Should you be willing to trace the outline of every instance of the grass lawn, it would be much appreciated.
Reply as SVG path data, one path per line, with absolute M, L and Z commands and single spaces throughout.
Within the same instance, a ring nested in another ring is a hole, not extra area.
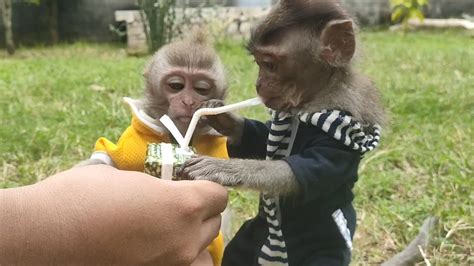
M 474 265 L 474 221 L 473 217 L 474 187 L 473 161 L 474 73 L 474 39 L 461 32 L 421 32 L 404 35 L 388 32 L 363 32 L 361 38 L 363 46 L 359 65 L 362 71 L 372 77 L 383 93 L 383 99 L 391 120 L 384 132 L 381 147 L 367 155 L 360 167 L 360 178 L 355 188 L 356 196 L 355 205 L 358 211 L 358 230 L 355 238 L 354 265 L 378 264 L 399 251 L 418 233 L 418 229 L 425 217 L 435 215 L 440 217 L 440 223 L 434 233 L 433 244 L 425 251 L 431 263 L 439 265 Z M 14 57 L 7 57 L 4 50 L 0 50 L 0 187 L 14 187 L 33 183 L 47 176 L 67 168 L 90 155 L 96 139 L 101 135 L 116 140 L 129 123 L 129 112 L 122 102 L 122 96 L 140 97 L 143 85 L 141 73 L 147 58 L 128 57 L 120 46 L 77 43 L 47 48 L 21 48 Z M 257 69 L 241 44 L 224 42 L 217 45 L 228 69 L 231 88 L 228 103 L 256 96 L 253 86 Z M 230 201 L 236 209 L 238 222 L 256 213 L 256 193 L 234 190 Z M 247 116 L 264 120 L 268 118 L 264 108 L 260 107 L 242 112 Z

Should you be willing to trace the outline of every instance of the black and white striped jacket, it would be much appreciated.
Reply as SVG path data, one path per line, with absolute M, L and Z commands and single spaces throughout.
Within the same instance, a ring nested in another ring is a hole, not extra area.
M 352 187 L 357 178 L 357 170 L 359 161 L 362 155 L 376 147 L 380 137 L 380 127 L 376 125 L 365 127 L 356 121 L 349 115 L 337 110 L 329 111 L 325 110 L 317 113 L 302 113 L 295 115 L 273 112 L 270 128 L 256 121 L 246 120 L 244 131 L 243 142 L 240 147 L 229 147 L 229 153 L 233 156 L 245 158 L 260 157 L 264 155 L 267 160 L 287 160 L 302 188 L 302 195 L 285 197 L 270 197 L 266 195 L 261 195 L 259 218 L 265 220 L 266 228 L 266 236 L 261 243 L 256 244 L 256 258 L 259 265 L 289 265 L 298 265 L 301 250 L 294 251 L 294 243 L 301 242 L 298 237 L 313 239 L 313 233 L 316 242 L 318 233 L 314 233 L 322 228 L 307 228 L 304 237 L 298 229 L 307 227 L 305 220 L 310 221 L 314 218 L 316 227 L 319 214 L 326 212 L 337 225 L 347 247 L 352 248 L 350 233 L 345 226 L 346 221 L 339 207 L 349 204 L 353 200 Z M 309 245 L 321 245 L 324 243 L 309 243 Z M 317 213 L 306 213 L 310 210 Z M 268 144 L 263 147 L 262 142 Z

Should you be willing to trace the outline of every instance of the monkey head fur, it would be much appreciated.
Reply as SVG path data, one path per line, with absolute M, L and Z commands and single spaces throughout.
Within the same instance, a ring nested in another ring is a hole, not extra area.
M 182 133 L 186 131 L 192 116 L 204 101 L 212 99 L 224 99 L 228 86 L 223 65 L 217 54 L 213 48 L 205 33 L 201 30 L 195 32 L 190 36 L 185 39 L 168 44 L 157 51 L 150 61 L 144 72 L 145 82 L 145 112 L 155 119 L 159 119 L 162 115 L 167 114 L 173 121 Z
M 380 106 L 378 92 L 370 80 L 355 71 L 351 65 L 356 49 L 356 28 L 352 19 L 338 1 L 316 0 L 281 0 L 255 28 L 248 45 L 248 49 L 259 66 L 259 75 L 256 84 L 257 92 L 267 106 L 273 109 L 295 113 L 300 111 L 315 112 L 325 109 L 335 109 L 350 112 L 359 122 L 373 124 L 382 124 L 384 120 L 383 110 Z

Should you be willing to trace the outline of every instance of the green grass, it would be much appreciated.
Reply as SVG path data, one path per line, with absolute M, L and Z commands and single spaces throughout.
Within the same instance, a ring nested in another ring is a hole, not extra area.
M 474 70 L 474 39 L 461 32 L 423 32 L 403 34 L 376 31 L 362 33 L 361 40 L 363 44 L 359 66 L 363 72 L 372 77 L 382 92 L 385 105 L 390 115 L 390 124 L 384 131 L 382 145 L 363 160 L 360 170 L 360 178 L 355 189 L 356 196 L 355 205 L 358 211 L 358 229 L 355 239 L 354 265 L 378 264 L 404 247 L 417 233 L 424 218 L 430 215 L 440 216 L 440 224 L 434 232 L 433 245 L 426 250 L 429 261 L 437 265 L 463 265 L 474 264 L 474 222 L 473 218 L 474 186 L 473 162 Z M 77 43 L 49 48 L 21 48 L 14 57 L 8 57 L 4 50 L 0 50 L 0 187 L 12 187 L 30 184 L 68 167 L 89 156 L 96 139 L 100 136 L 116 139 L 129 123 L 129 113 L 121 101 L 123 96 L 140 97 L 143 85 L 141 73 L 147 58 L 127 57 L 123 49 L 116 46 Z M 234 102 L 255 96 L 254 85 L 257 69 L 241 44 L 223 42 L 216 45 L 228 69 L 231 86 L 228 102 Z M 239 221 L 253 215 L 256 210 L 256 193 L 233 190 L 231 200 Z M 268 117 L 263 107 L 243 111 L 243 115 L 264 120 Z

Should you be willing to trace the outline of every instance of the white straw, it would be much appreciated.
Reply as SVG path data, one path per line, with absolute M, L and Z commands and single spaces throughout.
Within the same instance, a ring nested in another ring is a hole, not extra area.
M 160 118 L 160 122 L 167 128 L 178 143 L 181 146 L 179 147 L 183 147 L 184 143 L 184 139 L 178 129 L 173 122 L 170 117 L 169 117 L 165 114 Z
M 260 98 L 255 98 L 225 106 L 213 108 L 204 108 L 197 110 L 194 114 L 192 118 L 189 126 L 186 132 L 181 148 L 186 149 L 189 145 L 191 139 L 198 122 L 201 116 L 206 115 L 215 115 L 227 112 L 233 111 L 247 107 L 255 106 L 261 104 L 262 102 Z
M 200 118 L 205 115 L 215 115 L 227 112 L 233 111 L 244 108 L 258 105 L 262 103 L 259 98 L 254 98 L 248 100 L 225 106 L 213 108 L 202 108 L 196 111 L 193 116 L 191 120 L 185 136 L 183 137 L 171 119 L 167 115 L 163 115 L 160 119 L 161 123 L 168 129 L 178 143 L 182 149 L 187 150 L 189 146 L 190 141 Z

